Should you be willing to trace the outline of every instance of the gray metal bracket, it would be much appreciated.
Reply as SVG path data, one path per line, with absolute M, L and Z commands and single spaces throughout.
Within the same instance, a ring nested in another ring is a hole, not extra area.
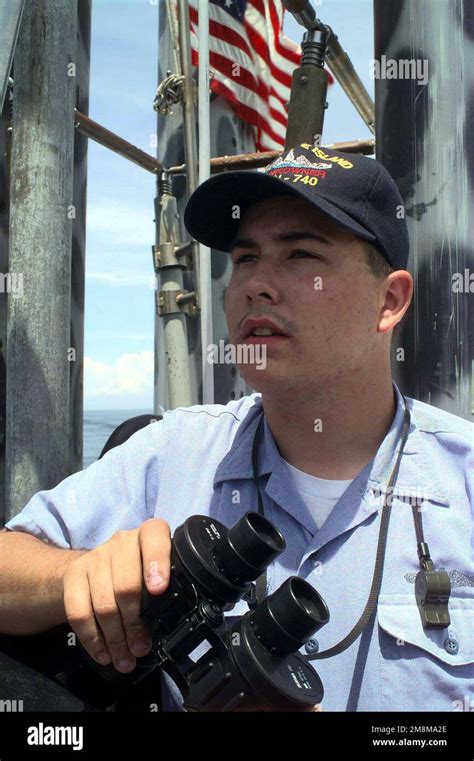
M 162 316 L 167 314 L 184 313 L 194 317 L 198 312 L 198 310 L 195 303 L 191 303 L 195 300 L 195 291 L 190 292 L 182 290 L 161 290 L 156 293 L 156 307 L 158 315 Z

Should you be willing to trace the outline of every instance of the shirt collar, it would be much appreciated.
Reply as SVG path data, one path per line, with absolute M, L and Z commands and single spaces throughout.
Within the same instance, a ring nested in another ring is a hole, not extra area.
M 409 497 L 418 495 L 422 498 L 430 499 L 446 506 L 450 504 L 449 495 L 441 483 L 437 471 L 433 465 L 428 446 L 421 433 L 416 414 L 416 401 L 410 398 L 405 397 L 410 413 L 410 423 L 408 437 L 403 452 L 400 469 L 393 491 L 393 495 L 405 496 Z M 396 401 L 396 412 L 390 428 L 372 461 L 362 473 L 368 472 L 368 480 L 372 487 L 384 492 L 399 449 L 397 441 L 401 437 L 404 415 L 404 404 L 402 394 L 396 383 L 392 380 Z
M 242 424 L 239 428 L 235 437 L 231 448 L 219 464 L 214 477 L 214 488 L 222 481 L 234 479 L 253 479 L 252 454 L 252 445 L 255 432 L 263 412 L 262 399 L 260 395 L 255 395 L 255 404 L 250 409 Z M 273 471 L 280 457 L 276 444 L 265 417 L 264 425 L 263 446 L 261 441 L 260 443 L 258 458 L 258 474 L 263 475 Z
M 443 505 L 449 506 L 449 498 L 440 481 L 417 423 L 413 399 L 406 398 L 411 417 L 408 438 L 406 442 L 396 483 L 393 489 L 393 495 L 410 496 L 414 491 Z M 252 444 L 255 431 L 263 411 L 261 395 L 255 394 L 254 403 L 238 430 L 230 450 L 221 461 L 216 471 L 214 479 L 214 489 L 222 480 L 253 479 L 252 456 Z M 368 483 L 376 490 L 384 492 L 398 451 L 398 441 L 402 431 L 404 415 L 404 404 L 402 395 L 396 383 L 392 380 L 396 403 L 396 410 L 390 428 L 373 459 L 358 475 L 354 481 Z M 262 476 L 284 467 L 289 472 L 279 452 L 265 417 L 264 424 L 263 444 L 260 445 L 258 475 Z

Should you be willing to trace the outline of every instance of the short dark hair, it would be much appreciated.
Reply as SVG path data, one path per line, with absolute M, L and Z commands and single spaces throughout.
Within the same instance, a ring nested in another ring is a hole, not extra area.
M 369 241 L 365 241 L 364 246 L 366 257 L 366 263 L 371 273 L 378 278 L 384 278 L 396 270 L 384 257 L 376 246 Z

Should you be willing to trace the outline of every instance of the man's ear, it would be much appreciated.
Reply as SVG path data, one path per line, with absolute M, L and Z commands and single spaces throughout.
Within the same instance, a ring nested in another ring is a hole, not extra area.
M 386 277 L 381 285 L 382 291 L 382 304 L 379 315 L 378 332 L 385 333 L 394 328 L 402 319 L 409 307 L 413 296 L 413 280 L 411 274 L 405 270 L 397 270 Z

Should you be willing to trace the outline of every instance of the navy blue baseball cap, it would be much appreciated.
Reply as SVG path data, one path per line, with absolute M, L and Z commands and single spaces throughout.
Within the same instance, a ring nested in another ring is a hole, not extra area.
M 285 152 L 262 170 L 224 171 L 205 180 L 190 196 L 184 214 L 184 223 L 191 236 L 206 246 L 223 251 L 229 251 L 244 213 L 248 207 L 262 199 L 291 194 L 305 199 L 332 220 L 361 238 L 372 243 L 395 269 L 406 269 L 409 255 L 409 241 L 403 202 L 395 182 L 387 171 L 378 161 L 359 154 L 342 152 L 303 143 Z M 239 210 L 239 218 L 235 219 L 236 206 Z

